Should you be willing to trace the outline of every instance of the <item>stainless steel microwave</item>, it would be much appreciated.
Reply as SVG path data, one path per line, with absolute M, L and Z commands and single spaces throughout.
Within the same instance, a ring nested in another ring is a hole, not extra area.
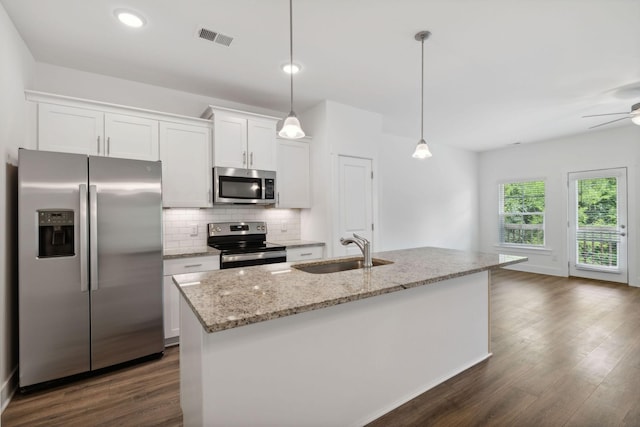
M 236 168 L 214 167 L 213 172 L 214 204 L 274 204 L 276 191 L 276 171 L 255 170 Z

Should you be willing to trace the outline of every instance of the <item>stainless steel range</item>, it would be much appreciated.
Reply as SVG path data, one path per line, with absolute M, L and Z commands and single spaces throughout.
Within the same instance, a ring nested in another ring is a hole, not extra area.
M 208 223 L 208 246 L 221 250 L 220 259 L 220 268 L 225 269 L 229 268 L 286 262 L 286 246 L 266 243 L 267 225 L 263 222 L 227 222 L 223 223 Z

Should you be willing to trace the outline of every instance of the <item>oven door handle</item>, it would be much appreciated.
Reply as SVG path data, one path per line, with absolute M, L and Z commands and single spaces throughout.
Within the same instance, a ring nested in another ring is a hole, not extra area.
M 268 259 L 284 257 L 286 258 L 286 250 L 280 251 L 257 252 L 244 254 L 221 255 L 221 263 L 233 262 L 255 260 Z

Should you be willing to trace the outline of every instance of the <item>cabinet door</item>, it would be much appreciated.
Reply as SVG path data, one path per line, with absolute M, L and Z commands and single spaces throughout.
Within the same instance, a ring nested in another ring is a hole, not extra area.
M 97 111 L 51 104 L 39 103 L 38 108 L 38 150 L 94 155 L 103 154 L 103 129 L 104 113 Z
M 278 139 L 277 144 L 278 149 L 277 154 L 278 159 L 277 178 L 276 182 L 278 195 L 277 200 L 277 206 L 283 208 L 311 208 L 310 193 L 309 144 L 306 142 Z
M 246 119 L 220 113 L 216 113 L 214 117 L 214 166 L 241 168 L 247 168 L 247 161 L 248 157 L 247 146 L 247 123 Z
M 174 284 L 171 276 L 164 276 L 163 281 L 164 313 L 164 336 L 165 340 L 179 336 L 180 323 L 179 320 L 179 291 Z
M 209 128 L 189 125 L 160 122 L 160 155 L 162 162 L 163 184 L 163 207 L 191 207 L 195 208 L 211 206 L 212 171 L 210 161 L 210 153 L 211 141 Z
M 105 118 L 106 156 L 113 157 L 143 160 L 155 161 L 159 160 L 158 137 L 158 121 L 139 117 L 115 114 L 105 114 Z
M 247 119 L 248 139 L 248 169 L 276 170 L 276 122 L 271 120 Z
M 286 251 L 287 255 L 287 262 L 292 262 L 314 260 L 323 258 L 323 246 L 313 246 L 311 247 L 295 247 L 291 248 L 287 247 Z
M 165 260 L 163 263 L 164 275 L 163 282 L 164 312 L 163 310 L 164 322 L 165 345 L 170 345 L 177 344 L 180 331 L 180 325 L 179 306 L 180 292 L 172 280 L 172 275 L 198 272 L 216 270 L 220 269 L 219 260 L 219 256 L 215 255 L 204 256 Z

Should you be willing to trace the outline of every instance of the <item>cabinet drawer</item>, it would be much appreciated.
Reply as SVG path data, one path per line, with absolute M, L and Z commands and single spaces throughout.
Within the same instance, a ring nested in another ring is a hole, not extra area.
M 323 257 L 323 246 L 310 246 L 308 247 L 294 247 L 286 249 L 287 255 L 287 262 L 302 261 L 310 260 L 319 259 Z
M 164 275 L 167 276 L 178 274 L 217 270 L 219 269 L 219 256 L 201 256 L 199 257 L 195 257 L 164 260 Z

